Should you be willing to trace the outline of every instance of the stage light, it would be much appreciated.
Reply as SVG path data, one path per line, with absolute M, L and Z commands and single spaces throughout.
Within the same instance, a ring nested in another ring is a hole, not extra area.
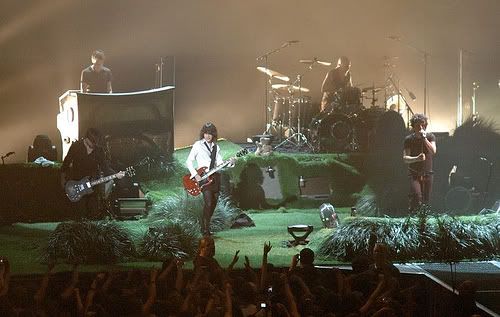
M 338 217 L 332 204 L 327 203 L 323 203 L 319 208 L 320 214 L 320 218 L 325 228 L 336 228 L 339 224 L 339 222 Z
M 268 166 L 266 171 L 271 179 L 274 179 L 275 177 L 275 170 L 271 167 L 273 166 Z
M 304 245 L 308 244 L 309 240 L 307 240 L 307 238 L 314 228 L 312 225 L 305 225 L 301 224 L 299 225 L 292 225 L 287 227 L 287 230 L 290 235 L 294 238 L 294 240 L 288 241 L 288 247 L 294 247 L 298 245 Z M 303 235 L 298 237 L 297 233 L 303 233 Z

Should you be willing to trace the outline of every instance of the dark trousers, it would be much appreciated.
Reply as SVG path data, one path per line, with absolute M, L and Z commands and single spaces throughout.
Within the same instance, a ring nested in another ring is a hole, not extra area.
M 215 210 L 218 200 L 220 188 L 220 174 L 216 173 L 212 176 L 213 178 L 213 182 L 203 188 L 202 192 L 204 200 L 203 214 L 201 221 L 201 229 L 203 234 L 208 235 L 210 234 L 210 225 L 211 219 Z
M 75 211 L 75 217 L 78 219 L 82 219 L 89 218 L 96 214 L 101 209 L 100 198 L 99 193 L 94 191 L 94 192 L 88 195 L 83 196 L 80 201 L 76 202 L 73 206 Z
M 431 191 L 432 191 L 433 175 L 426 175 L 422 176 L 410 175 L 409 178 L 410 183 L 409 206 L 409 211 L 416 211 L 423 204 L 429 204 Z

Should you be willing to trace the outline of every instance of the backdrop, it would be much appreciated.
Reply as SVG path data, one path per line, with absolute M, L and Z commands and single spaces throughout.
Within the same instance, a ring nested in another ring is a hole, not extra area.
M 234 141 L 241 141 L 264 130 L 265 109 L 264 104 L 265 76 L 255 70 L 263 64 L 256 57 L 281 46 L 285 41 L 296 40 L 300 41 L 268 57 L 268 67 L 294 78 L 302 74 L 304 87 L 311 89 L 309 94 L 316 103 L 320 100 L 320 86 L 329 67 L 317 65 L 310 70 L 298 60 L 316 58 L 333 62 L 342 54 L 351 57 L 354 85 L 361 87 L 385 85 L 384 56 L 395 57 L 390 59 L 392 71 L 399 77 L 401 85 L 414 93 L 418 98 L 410 103 L 415 112 L 422 112 L 424 69 L 422 50 L 428 52 L 428 111 L 433 131 L 449 131 L 455 127 L 458 83 L 458 51 L 464 48 L 464 103 L 469 104 L 473 81 L 479 82 L 478 97 L 478 110 L 481 115 L 499 120 L 500 45 L 498 34 L 500 27 L 500 2 L 493 0 L 443 0 L 403 1 L 399 0 L 329 1 L 264 0 L 242 1 L 226 0 L 192 1 L 72 0 L 30 1 L 4 0 L 0 6 L 0 154 L 16 150 L 16 155 L 7 159 L 8 163 L 26 160 L 26 149 L 36 134 L 48 134 L 59 148 L 60 142 L 56 124 L 59 96 L 68 89 L 79 88 L 80 70 L 89 65 L 91 50 L 98 48 L 104 50 L 107 56 L 107 66 L 112 69 L 114 77 L 113 88 L 118 92 L 142 90 L 152 88 L 155 82 L 155 67 L 161 56 L 175 56 L 176 103 L 175 108 L 175 146 L 189 145 L 195 139 L 202 123 L 212 121 L 219 127 L 220 135 Z M 166 81 L 173 82 L 173 58 L 167 58 Z M 383 104 L 383 94 L 377 104 Z

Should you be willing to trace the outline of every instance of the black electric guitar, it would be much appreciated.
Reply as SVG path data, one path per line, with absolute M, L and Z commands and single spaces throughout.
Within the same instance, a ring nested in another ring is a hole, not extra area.
M 183 184 L 186 190 L 190 195 L 194 196 L 198 196 L 201 192 L 204 187 L 213 182 L 212 175 L 217 172 L 229 165 L 232 159 L 228 159 L 222 163 L 211 170 L 207 171 L 208 167 L 202 167 L 197 170 L 197 174 L 201 176 L 201 181 L 196 181 L 193 176 L 193 179 L 190 174 L 186 174 L 183 178 Z M 234 158 L 243 156 L 249 153 L 247 149 L 241 149 Z
M 93 187 L 98 185 L 109 181 L 119 177 L 120 172 L 107 176 L 91 181 L 89 177 L 85 177 L 78 181 L 70 180 L 65 183 L 65 192 L 68 198 L 72 202 L 77 202 L 84 196 L 93 193 Z M 125 169 L 125 175 L 131 177 L 135 175 L 135 171 L 134 167 L 130 166 Z

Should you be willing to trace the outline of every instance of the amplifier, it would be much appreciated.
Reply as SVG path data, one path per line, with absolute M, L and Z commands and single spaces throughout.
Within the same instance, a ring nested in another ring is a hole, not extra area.
M 148 200 L 145 198 L 117 198 L 116 203 L 117 217 L 122 219 L 138 218 L 147 215 L 148 207 Z
M 300 197 L 321 200 L 325 200 L 329 199 L 331 195 L 331 191 L 330 180 L 328 177 L 315 177 L 305 178 L 300 175 L 298 184 L 299 182 Z

